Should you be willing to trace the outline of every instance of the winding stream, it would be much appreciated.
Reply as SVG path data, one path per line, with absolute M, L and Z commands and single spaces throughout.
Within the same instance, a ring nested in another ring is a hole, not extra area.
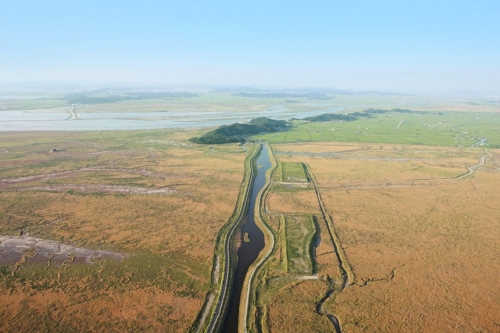
M 253 183 L 250 201 L 246 215 L 246 221 L 242 227 L 238 236 L 240 237 L 239 242 L 240 245 L 237 252 L 238 258 L 238 263 L 235 271 L 227 313 L 222 328 L 222 333 L 233 333 L 238 331 L 238 321 L 240 297 L 245 277 L 250 266 L 257 258 L 259 253 L 264 247 L 264 235 L 260 228 L 256 225 L 254 216 L 256 200 L 257 195 L 266 183 L 266 173 L 271 167 L 271 162 L 267 145 L 263 145 L 261 150 L 254 166 L 257 170 Z M 245 242 L 243 238 L 246 233 L 251 241 Z

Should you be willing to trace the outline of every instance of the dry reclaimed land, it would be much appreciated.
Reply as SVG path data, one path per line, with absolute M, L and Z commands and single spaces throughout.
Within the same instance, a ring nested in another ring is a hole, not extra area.
M 178 332 L 193 329 L 207 295 L 214 287 L 211 283 L 215 240 L 218 232 L 230 217 L 234 209 L 243 175 L 244 160 L 248 153 L 240 145 L 202 146 L 189 143 L 188 138 L 198 134 L 195 130 L 179 132 L 161 130 L 145 131 L 65 133 L 0 133 L 0 332 L 60 332 L 81 331 L 92 332 L 157 331 Z M 246 149 L 252 150 L 252 145 L 246 145 Z
M 316 178 L 327 213 L 331 217 L 343 251 L 352 270 L 353 278 L 344 289 L 332 283 L 335 291 L 324 303 L 324 309 L 338 318 L 343 332 L 495 332 L 500 330 L 500 292 L 497 281 L 500 270 L 500 212 L 498 205 L 500 194 L 497 190 L 500 179 L 500 150 L 496 149 L 347 143 L 319 143 L 315 144 L 274 145 L 278 157 L 284 163 L 306 163 Z M 286 326 L 304 327 L 303 321 L 294 319 L 308 315 L 308 321 L 314 318 L 311 309 L 306 310 L 301 307 L 308 302 L 310 307 L 322 298 L 321 288 L 306 287 L 310 281 L 297 280 L 292 283 L 276 277 L 298 265 L 285 267 L 283 251 L 290 250 L 290 244 L 282 242 L 261 278 L 265 300 L 261 313 L 270 331 L 277 331 Z M 290 214 L 290 207 L 298 207 L 297 213 L 311 214 L 308 206 L 293 205 L 293 196 L 288 205 L 277 190 L 268 197 L 271 223 L 279 236 L 297 244 L 297 228 L 282 230 L 282 222 L 272 215 L 282 209 L 284 214 Z M 321 254 L 316 252 L 318 275 L 322 274 Z M 335 281 L 335 275 L 331 273 L 329 281 Z M 292 239 L 287 235 L 296 232 Z M 299 193 L 308 189 L 298 188 Z

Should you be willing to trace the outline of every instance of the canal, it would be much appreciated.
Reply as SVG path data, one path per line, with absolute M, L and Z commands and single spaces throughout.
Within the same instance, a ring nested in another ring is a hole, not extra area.
M 257 258 L 259 253 L 264 247 L 264 235 L 260 228 L 256 225 L 254 215 L 257 195 L 266 184 L 266 173 L 271 167 L 271 162 L 267 145 L 262 145 L 262 148 L 256 161 L 254 167 L 256 171 L 256 175 L 253 181 L 252 191 L 245 222 L 241 229 L 239 243 L 241 244 L 237 251 L 238 263 L 234 274 L 233 285 L 231 291 L 228 308 L 222 329 L 222 333 L 234 333 L 238 331 L 238 326 L 239 306 L 243 284 L 248 270 L 250 266 Z M 246 233 L 250 241 L 245 242 L 244 239 Z

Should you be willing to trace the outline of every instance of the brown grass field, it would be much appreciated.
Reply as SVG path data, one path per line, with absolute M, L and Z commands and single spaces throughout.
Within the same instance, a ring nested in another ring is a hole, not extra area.
M 97 258 L 93 264 L 79 263 L 78 256 L 68 255 L 68 260 L 61 265 L 51 262 L 50 256 L 40 261 L 41 249 L 36 247 L 26 250 L 22 261 L 15 263 L 0 261 L 0 332 L 64 332 L 75 331 L 98 332 L 107 331 L 174 332 L 187 331 L 193 324 L 211 287 L 212 259 L 217 232 L 227 221 L 233 212 L 242 178 L 246 152 L 236 144 L 213 147 L 188 144 L 187 140 L 194 132 L 148 131 L 79 133 L 2 133 L 0 141 L 0 235 L 22 235 L 61 242 L 92 250 L 107 250 L 126 254 L 122 262 Z M 20 178 L 39 175 L 43 177 Z
M 335 292 L 325 303 L 325 308 L 339 319 L 343 332 L 500 332 L 500 292 L 497 279 L 500 272 L 500 217 L 498 185 L 500 181 L 500 150 L 393 145 L 389 146 L 349 144 L 322 144 L 276 145 L 275 150 L 288 153 L 278 155 L 283 162 L 303 162 L 308 164 L 316 178 L 327 212 L 331 216 L 342 247 L 355 276 L 354 283 L 343 290 Z M 313 320 L 314 306 L 325 294 L 315 292 L 314 282 L 321 285 L 320 281 L 288 281 L 288 286 L 274 287 L 269 281 L 266 290 L 267 311 L 265 317 L 269 331 L 279 331 L 287 326 L 287 331 L 321 331 L 293 318 L 295 313 L 310 313 L 308 320 Z M 279 249 L 269 263 L 267 276 L 273 276 L 278 269 Z M 294 152 L 334 153 L 343 157 L 293 155 Z M 468 166 L 477 165 L 482 155 L 486 157 L 486 164 L 468 175 Z M 318 275 L 321 276 L 324 257 L 317 248 Z M 317 316 L 315 321 L 324 321 L 329 324 L 324 317 Z M 309 302 L 309 310 L 301 309 Z M 335 263 L 334 255 L 328 262 Z M 305 294 L 309 295 L 310 301 L 304 299 Z M 322 234 L 322 245 L 326 242 Z M 462 179 L 455 178 L 465 174 Z M 278 209 L 276 200 L 274 210 Z
M 310 188 L 293 187 L 289 188 L 283 185 L 273 186 L 272 192 L 269 196 L 268 201 L 268 208 L 272 213 L 295 214 L 301 213 L 308 214 L 313 214 L 317 212 L 317 201 L 314 194 L 314 190 Z
M 275 250 L 257 277 L 256 317 L 251 327 L 264 332 L 323 332 L 335 329 L 325 316 L 318 314 L 316 307 L 330 290 L 336 291 L 324 302 L 324 308 L 339 319 L 343 332 L 500 332 L 500 290 L 498 286 L 500 243 L 500 195 L 497 190 L 500 179 L 500 151 L 488 149 L 399 145 L 318 143 L 273 145 L 281 162 L 289 165 L 277 169 L 266 203 L 266 220 L 276 237 Z M 197 131 L 147 131 L 78 133 L 0 133 L 0 235 L 10 237 L 23 235 L 73 246 L 62 264 L 38 245 L 24 248 L 22 259 L 0 261 L 0 332 L 128 331 L 155 332 L 159 331 L 178 332 L 192 328 L 209 291 L 213 289 L 211 277 L 216 234 L 233 213 L 242 179 L 244 160 L 248 153 L 237 145 L 203 146 L 192 145 L 186 140 Z M 354 274 L 352 284 L 343 289 L 340 265 L 312 183 L 303 178 L 301 163 L 307 164 L 314 175 L 327 213 L 331 218 L 342 249 Z M 121 260 L 96 257 L 85 263 L 74 248 L 90 251 L 111 251 L 124 256 Z M 317 232 L 321 240 L 312 260 L 307 252 L 315 241 L 312 232 Z M 10 250 L 0 243 L 0 259 Z
M 328 332 L 333 329 L 328 322 L 320 315 L 316 313 L 315 309 L 317 301 L 325 295 L 325 287 L 323 281 L 313 280 L 296 280 L 288 283 L 284 286 L 276 291 L 268 301 L 268 328 L 269 332 Z
M 500 174 L 488 174 L 478 172 L 474 178 L 431 187 L 405 188 L 371 191 L 367 190 L 337 191 L 325 192 L 324 199 L 336 220 L 337 227 L 356 277 L 357 285 L 345 289 L 330 306 L 342 317 L 347 319 L 344 326 L 348 332 L 372 330 L 377 331 L 397 331 L 400 327 L 407 331 L 475 332 L 486 331 L 494 332 L 500 329 L 500 292 L 496 278 L 500 271 L 500 265 L 497 259 L 500 254 L 499 228 L 500 212 L 497 206 L 500 197 L 495 189 L 500 180 Z
M 282 164 L 271 178 L 275 181 L 266 199 L 266 209 L 268 213 L 264 217 L 274 233 L 276 240 L 275 251 L 258 275 L 256 285 L 257 293 L 255 318 L 250 325 L 252 331 L 275 332 L 321 332 L 332 331 L 333 327 L 326 317 L 317 313 L 316 308 L 319 302 L 331 288 L 336 286 L 341 280 L 341 274 L 331 239 L 328 233 L 326 223 L 322 217 L 317 197 L 312 182 L 300 183 L 282 183 L 283 177 L 278 173 L 284 169 Z M 316 245 L 316 232 L 321 241 Z M 311 257 L 311 247 L 314 247 L 314 258 Z

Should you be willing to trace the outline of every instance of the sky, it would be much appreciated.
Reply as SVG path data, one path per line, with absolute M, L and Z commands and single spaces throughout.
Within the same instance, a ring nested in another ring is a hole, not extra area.
M 443 92 L 448 91 L 480 91 L 500 93 L 500 1 L 443 1 L 437 0 L 379 1 L 291 1 L 272 0 L 232 1 L 134 1 L 0 0 L 0 84 L 18 86 L 29 83 L 119 85 L 171 87 L 180 86 L 247 86 L 277 88 L 314 87 L 354 90 Z

